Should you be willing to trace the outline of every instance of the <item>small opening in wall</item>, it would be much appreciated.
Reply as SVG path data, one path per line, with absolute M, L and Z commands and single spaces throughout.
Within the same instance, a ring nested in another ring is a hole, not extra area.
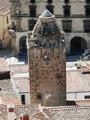
M 22 104 L 25 104 L 25 95 L 21 95 L 21 100 Z
M 90 3 L 90 0 L 86 0 L 86 3 Z
M 37 95 L 37 99 L 41 100 L 42 98 L 41 94 L 39 92 Z
M 10 79 L 10 71 L 6 71 L 8 72 L 1 72 L 0 75 L 0 80 L 9 79 Z
M 64 0 L 64 3 L 69 3 L 69 0 Z
M 90 95 L 88 95 L 83 98 L 87 99 L 90 99 Z
M 0 87 L 0 92 L 2 90 Z
M 58 63 L 61 64 L 61 62 Z
M 35 0 L 31 0 L 31 3 L 35 3 Z

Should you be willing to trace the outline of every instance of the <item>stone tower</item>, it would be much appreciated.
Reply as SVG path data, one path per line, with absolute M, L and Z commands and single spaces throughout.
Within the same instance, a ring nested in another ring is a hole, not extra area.
M 29 58 L 29 63 L 30 81 L 30 98 L 31 104 L 36 104 L 41 103 L 41 105 L 48 106 L 54 106 L 65 105 L 66 101 L 66 56 L 64 39 L 64 35 L 62 35 L 58 26 L 55 21 L 55 16 L 47 10 L 45 10 L 39 18 L 31 34 L 28 34 L 29 38 L 28 40 L 29 46 L 28 52 Z

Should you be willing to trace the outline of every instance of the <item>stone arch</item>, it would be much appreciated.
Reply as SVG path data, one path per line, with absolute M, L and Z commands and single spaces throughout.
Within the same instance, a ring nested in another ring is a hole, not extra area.
M 26 36 L 22 36 L 19 40 L 19 52 L 23 54 L 27 53 L 27 48 L 26 39 L 27 37 Z
M 70 53 L 73 54 L 80 54 L 84 52 L 85 50 L 86 48 L 87 50 L 87 43 L 85 39 L 84 38 L 79 36 L 76 36 L 72 38 L 70 42 Z

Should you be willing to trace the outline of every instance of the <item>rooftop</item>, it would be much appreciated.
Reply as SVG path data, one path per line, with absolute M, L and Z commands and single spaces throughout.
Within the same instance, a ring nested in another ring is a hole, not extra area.
M 13 80 L 17 87 L 19 91 L 19 92 L 23 92 L 23 93 L 31 91 L 30 90 L 29 86 L 30 82 L 29 84 L 29 79 L 21 77 L 22 78 L 18 77 L 17 78 L 13 78 Z
M 18 73 L 16 74 L 20 73 L 24 73 L 28 72 L 29 68 L 27 64 L 16 64 L 18 65 L 14 64 L 16 65 L 10 65 L 10 70 L 12 74 L 15 74 Z
M 67 70 L 66 75 L 66 80 L 67 84 L 66 82 L 67 86 L 67 93 L 70 92 L 86 92 L 90 91 L 90 74 L 86 72 L 88 71 L 85 71 L 88 69 L 85 69 L 86 67 L 87 66 L 81 68 L 81 69 L 77 69 Z M 86 74 L 82 74 L 82 71 L 83 69 L 83 72 Z
M 90 74 L 90 64 L 87 63 L 86 65 L 81 68 L 82 75 L 83 74 Z
M 0 8 L 3 8 L 4 12 L 4 13 L 10 10 L 10 5 L 9 0 L 0 0 Z
M 4 58 L 0 58 L 0 72 L 3 72 L 10 71 L 8 64 Z
M 12 83 L 11 83 L 10 79 L 5 79 L 7 80 L 0 80 L 0 99 L 4 100 L 2 101 L 6 103 L 3 104 L 7 104 L 9 102 L 13 102 L 19 104 L 20 102 L 18 99 L 18 98 L 15 93 L 12 87 Z

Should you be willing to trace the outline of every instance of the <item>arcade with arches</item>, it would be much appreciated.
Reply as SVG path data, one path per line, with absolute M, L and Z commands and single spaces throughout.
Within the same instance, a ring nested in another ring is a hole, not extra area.
M 27 50 L 26 39 L 27 37 L 26 36 L 22 36 L 19 40 L 19 52 L 23 54 L 27 54 Z
M 72 37 L 70 44 L 70 54 L 80 54 L 84 53 L 84 52 L 87 48 L 87 44 L 86 40 L 82 37 L 77 36 L 73 38 Z

